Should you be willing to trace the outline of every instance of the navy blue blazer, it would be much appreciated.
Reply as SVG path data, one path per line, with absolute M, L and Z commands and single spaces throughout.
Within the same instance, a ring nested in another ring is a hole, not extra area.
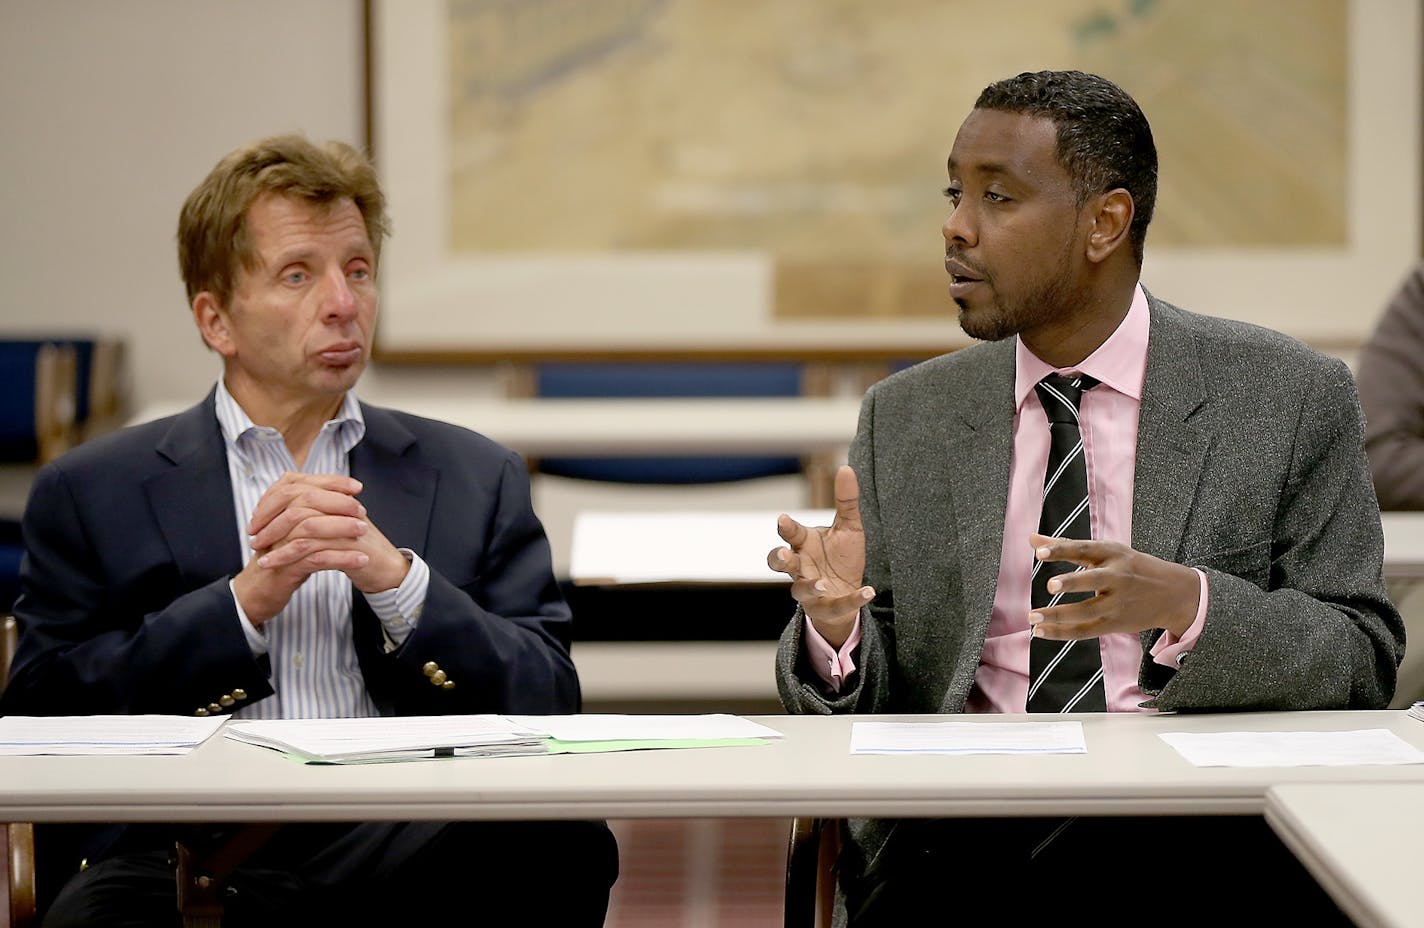
M 0 714 L 191 714 L 240 689 L 247 694 L 224 712 L 272 694 L 267 675 L 245 641 L 228 584 L 242 565 L 225 449 L 211 393 L 202 403 L 176 416 L 129 428 L 87 443 L 39 471 L 23 520 L 26 553 L 15 612 L 23 625 L 20 645 L 0 707 Z M 416 628 L 400 647 L 389 646 L 363 595 L 353 590 L 353 637 L 367 688 L 382 714 L 569 713 L 579 710 L 580 693 L 569 651 L 570 615 L 554 580 L 548 543 L 531 505 L 527 470 L 518 455 L 475 433 L 447 424 L 363 404 L 367 435 L 350 453 L 350 474 L 365 485 L 360 497 L 374 523 L 395 545 L 415 550 L 430 566 L 429 594 Z M 433 686 L 424 669 L 434 661 L 455 686 Z

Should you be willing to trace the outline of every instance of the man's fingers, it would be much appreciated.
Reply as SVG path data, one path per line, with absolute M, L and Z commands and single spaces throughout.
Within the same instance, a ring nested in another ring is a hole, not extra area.
M 258 548 L 254 549 L 263 552 L 258 560 L 260 566 L 275 569 L 294 563 L 316 551 L 331 549 L 343 550 L 356 548 L 368 528 L 362 521 L 337 517 L 322 517 L 306 520 L 301 527 L 302 535 L 286 538 L 268 549 Z
M 308 509 L 286 511 L 273 520 L 261 531 L 249 538 L 249 546 L 257 552 L 277 547 L 286 541 L 302 538 L 326 539 L 341 538 L 359 538 L 372 528 L 365 521 L 357 517 L 329 515 Z
M 280 513 L 294 506 L 303 506 L 336 515 L 365 516 L 365 509 L 355 497 L 362 487 L 361 483 L 351 478 L 330 474 L 296 474 L 288 473 L 272 485 L 258 501 L 247 527 L 249 534 L 259 532 Z
M 1035 610 L 1028 617 L 1033 636 L 1053 640 L 1075 640 L 1098 637 L 1106 631 L 1100 611 L 1100 606 L 1095 597 L 1083 601 Z
M 1109 579 L 1107 570 L 1103 568 L 1087 568 L 1060 574 L 1049 579 L 1046 585 L 1049 594 L 1066 593 L 1094 593 L 1106 587 Z
M 312 527 L 305 526 L 304 523 L 325 518 L 346 518 L 329 516 L 318 510 L 307 507 L 293 506 L 278 512 L 256 533 L 249 536 L 249 546 L 256 551 L 273 547 L 287 537 L 297 537 L 312 533 Z
M 838 470 L 834 479 L 835 507 L 834 528 L 845 528 L 859 531 L 863 530 L 859 506 L 859 495 L 858 480 L 852 468 L 848 465 L 842 465 Z
M 779 547 L 770 551 L 767 557 L 767 563 L 772 570 L 785 573 L 794 578 L 798 577 L 801 569 L 801 558 L 788 547 Z
M 1035 533 L 1030 535 L 1030 542 L 1037 560 L 1042 561 L 1065 561 L 1088 566 L 1096 566 L 1122 547 L 1113 542 L 1093 539 L 1076 539 L 1058 538 Z
M 354 547 L 338 548 L 327 546 L 318 547 L 294 544 L 283 546 L 263 556 L 258 562 L 263 569 L 272 571 L 291 570 L 295 569 L 299 575 L 304 576 L 322 570 L 358 570 L 370 563 L 369 553 Z
M 874 591 L 869 587 L 862 587 L 843 595 L 834 596 L 816 595 L 806 601 L 798 600 L 807 614 L 815 621 L 830 619 L 841 619 L 855 614 L 874 598 Z
M 778 535 L 791 546 L 797 548 L 804 544 L 809 532 L 807 528 L 785 513 L 778 515 L 777 524 Z
M 323 570 L 349 571 L 362 569 L 371 562 L 368 552 L 353 547 L 345 548 L 323 547 L 303 551 L 298 555 L 298 549 L 291 546 L 284 546 L 260 558 L 259 563 L 264 569 L 275 571 L 284 570 L 290 572 L 294 571 L 302 578 Z M 284 562 L 279 563 L 277 558 L 282 558 Z

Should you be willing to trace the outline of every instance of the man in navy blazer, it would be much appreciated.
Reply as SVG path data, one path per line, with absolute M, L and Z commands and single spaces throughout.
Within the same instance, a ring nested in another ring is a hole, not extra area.
M 179 224 L 180 261 L 198 331 L 223 361 L 223 378 L 202 402 L 181 414 L 97 439 L 41 470 L 26 509 L 20 645 L 0 710 L 11 714 L 230 713 L 253 718 L 488 713 L 569 713 L 579 711 L 579 685 L 569 652 L 570 615 L 553 578 L 548 542 L 532 509 L 526 468 L 516 454 L 466 429 L 356 402 L 352 390 L 368 359 L 377 305 L 375 276 L 386 223 L 383 198 L 371 164 L 348 146 L 288 136 L 260 141 L 228 155 L 186 201 Z M 297 921 L 312 914 L 399 918 L 415 905 L 424 917 L 460 916 L 474 894 L 493 903 L 555 905 L 560 923 L 601 924 L 617 866 L 617 847 L 603 822 L 581 823 L 427 823 L 289 826 L 253 853 L 228 881 L 227 923 Z M 176 919 L 171 832 L 132 828 L 85 846 L 92 864 L 64 886 L 46 924 L 157 924 Z M 499 922 L 498 912 L 480 903 L 481 916 Z

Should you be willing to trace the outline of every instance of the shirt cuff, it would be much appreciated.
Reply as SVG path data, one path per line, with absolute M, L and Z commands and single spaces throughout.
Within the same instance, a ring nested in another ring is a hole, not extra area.
M 860 617 L 858 614 L 851 632 L 838 652 L 815 628 L 809 617 L 805 618 L 805 644 L 811 664 L 817 674 L 833 692 L 840 692 L 842 685 L 856 669 L 852 654 L 861 641 Z
M 1169 630 L 1164 631 L 1152 648 L 1150 652 L 1155 662 L 1175 669 L 1181 667 L 1187 656 L 1195 645 L 1203 630 L 1205 617 L 1208 609 L 1208 583 L 1203 570 L 1192 568 L 1199 577 L 1199 605 L 1193 622 L 1182 636 L 1178 637 Z
M 260 657 L 268 653 L 268 645 L 265 632 L 256 628 L 246 615 L 235 592 L 235 580 L 229 580 L 229 587 L 241 627 L 254 657 Z
M 421 558 L 410 549 L 400 547 L 399 552 L 409 561 L 410 567 L 403 581 L 395 588 L 387 590 L 363 594 L 374 612 L 380 620 L 384 631 L 391 644 L 395 646 L 402 644 L 414 629 L 419 619 L 428 593 L 429 581 L 429 568 Z

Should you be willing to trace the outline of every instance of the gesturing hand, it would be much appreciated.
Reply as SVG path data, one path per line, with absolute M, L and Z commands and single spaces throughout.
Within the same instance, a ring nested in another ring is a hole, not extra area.
M 1039 561 L 1066 561 L 1080 565 L 1083 569 L 1051 578 L 1048 584 L 1049 592 L 1087 592 L 1096 594 L 1079 602 L 1039 609 L 1030 613 L 1029 620 L 1034 636 L 1058 640 L 1082 639 L 1117 632 L 1135 632 L 1161 626 L 1180 636 L 1186 632 L 1194 620 L 1200 596 L 1200 581 L 1196 572 L 1189 567 L 1155 558 L 1121 543 L 1099 540 L 1074 540 L 1033 534 L 1029 537 Z
M 778 517 L 778 535 L 789 544 L 769 551 L 767 562 L 771 569 L 785 573 L 792 578 L 791 593 L 824 638 L 834 647 L 839 648 L 849 636 L 860 608 L 874 597 L 874 589 L 862 585 L 865 565 L 865 540 L 858 503 L 859 497 L 858 481 L 852 468 L 842 465 L 835 477 L 836 513 L 830 527 L 805 527 L 784 513 Z

